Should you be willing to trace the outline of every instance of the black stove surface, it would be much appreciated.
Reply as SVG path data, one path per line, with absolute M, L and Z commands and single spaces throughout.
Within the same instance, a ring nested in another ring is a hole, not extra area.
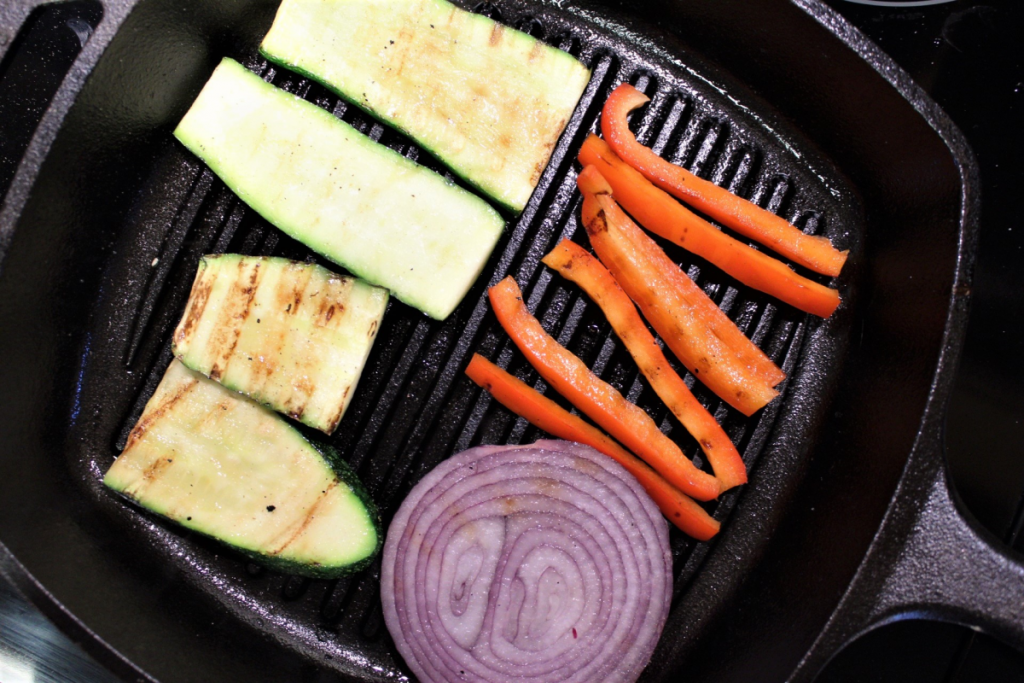
M 963 356 L 947 420 L 946 444 L 952 478 L 968 512 L 1004 542 L 1024 553 L 1024 391 L 1024 218 L 1016 202 L 1024 187 L 1024 3 L 1020 0 L 931 2 L 860 0 L 825 0 L 893 57 L 945 110 L 965 134 L 977 156 L 982 178 L 981 239 L 974 279 L 972 307 Z M 819 676 L 818 682 L 888 681 L 912 683 L 1024 681 L 1024 656 L 986 636 L 964 627 L 909 619 L 880 628 L 847 647 Z M 47 682 L 97 683 L 114 680 L 0 579 L 0 683 Z M 0 92 L 7 73 L 0 67 Z

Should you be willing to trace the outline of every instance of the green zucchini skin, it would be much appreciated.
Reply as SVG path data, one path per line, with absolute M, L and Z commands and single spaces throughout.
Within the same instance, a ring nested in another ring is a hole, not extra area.
M 185 365 L 273 409 L 329 434 L 334 432 L 348 406 L 380 326 L 388 300 L 387 291 L 351 277 L 337 275 L 317 265 L 280 258 L 223 254 L 202 257 L 185 311 L 172 339 L 173 352 Z
M 275 226 L 366 281 L 389 289 L 395 297 L 438 320 L 448 317 L 478 277 L 504 229 L 504 219 L 485 201 L 354 130 L 335 116 L 262 80 L 233 60 L 223 60 L 174 132 L 176 137 L 205 162 L 244 201 Z
M 383 538 L 378 510 L 355 474 L 330 447 L 312 443 L 276 414 L 175 361 L 170 366 L 129 437 L 125 449 L 105 475 L 104 484 L 149 511 L 226 544 L 261 563 L 284 572 L 320 578 L 339 577 L 366 567 L 379 551 Z
M 590 71 L 572 56 L 481 15 L 466 12 L 443 0 L 283 0 L 273 25 L 259 49 L 266 58 L 320 82 L 334 92 L 415 139 L 468 182 L 516 213 L 524 208 L 590 78 Z

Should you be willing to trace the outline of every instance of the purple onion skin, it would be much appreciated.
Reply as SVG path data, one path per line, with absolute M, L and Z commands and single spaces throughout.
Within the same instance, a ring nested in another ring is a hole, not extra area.
M 384 547 L 381 593 L 386 623 L 399 652 L 421 683 L 477 682 L 482 683 L 530 682 L 633 683 L 649 661 L 667 618 L 673 588 L 667 522 L 636 480 L 614 461 L 587 446 L 561 441 L 542 441 L 529 446 L 480 446 L 451 457 L 423 478 L 406 498 L 391 524 Z

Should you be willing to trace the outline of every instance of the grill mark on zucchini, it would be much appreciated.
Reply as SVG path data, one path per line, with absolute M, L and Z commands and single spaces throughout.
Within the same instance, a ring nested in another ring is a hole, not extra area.
M 343 411 L 339 410 L 333 415 L 330 420 L 331 430 L 335 429 L 340 422 L 343 415 Z M 346 387 L 343 394 L 342 401 L 344 402 L 348 395 L 350 388 Z
M 167 458 L 158 458 L 143 472 L 142 479 L 147 486 L 157 479 L 173 462 L 173 459 Z
M 201 261 L 189 300 L 189 304 L 185 314 L 184 321 L 175 335 L 175 341 L 180 344 L 190 337 L 195 327 L 202 315 L 208 302 L 212 287 L 212 281 L 204 277 L 206 270 L 206 263 Z
M 547 161 L 535 163 L 533 172 L 531 175 L 531 182 L 536 185 L 539 181 L 540 177 L 547 166 Z M 557 141 L 555 140 L 550 140 L 543 146 L 546 151 L 545 157 L 550 158 Z M 558 125 L 559 129 L 564 130 L 569 119 L 563 118 Z
M 260 263 L 256 261 L 249 276 L 248 286 L 243 286 L 239 280 L 235 282 L 226 303 L 231 304 L 244 298 L 244 303 L 240 311 L 232 315 L 230 305 L 225 305 L 221 319 L 232 317 L 243 322 L 249 315 L 261 272 Z M 230 363 L 234 351 L 237 346 L 242 330 L 242 326 L 225 320 L 223 328 L 230 337 L 230 344 L 221 344 L 213 343 L 212 348 L 220 347 L 226 349 L 212 365 L 209 375 L 214 380 L 220 379 Z M 239 271 L 243 270 L 247 262 L 239 261 Z M 218 333 L 216 338 L 220 339 L 224 336 Z
M 303 533 L 315 517 L 318 510 L 323 502 L 339 483 L 338 480 L 333 480 L 310 507 L 303 519 L 299 523 L 297 529 L 288 537 L 282 545 L 275 549 L 269 550 L 267 554 L 273 556 L 279 555 L 282 552 Z M 286 529 L 283 533 L 287 533 L 290 530 Z
M 504 31 L 504 26 L 501 24 L 496 22 L 493 27 L 489 39 L 489 45 L 493 46 L 497 46 L 501 41 L 502 35 Z
M 395 78 L 401 78 L 404 68 L 409 55 L 411 44 L 409 40 L 413 35 L 408 29 L 404 28 L 399 31 L 398 44 L 402 47 L 397 51 L 397 67 L 395 71 Z M 437 47 L 433 51 L 439 55 L 442 52 Z M 387 67 L 386 71 L 391 71 L 393 67 Z M 384 67 L 384 63 L 382 63 L 382 68 Z
M 207 425 L 215 425 L 222 417 L 221 413 L 226 412 L 233 408 L 233 404 L 229 401 L 220 401 L 205 413 L 204 417 L 198 422 L 198 427 L 203 427 Z
M 317 386 L 311 381 L 307 375 L 296 380 L 293 385 L 294 390 L 289 397 L 287 401 L 287 405 L 292 405 L 292 401 L 297 397 L 301 402 L 299 406 L 293 413 L 300 417 L 304 413 L 306 401 L 314 392 Z
M 319 304 L 317 315 L 315 319 L 317 325 L 322 326 L 327 326 L 331 321 L 335 314 L 339 314 L 336 324 L 340 324 L 342 320 L 345 309 L 344 304 L 334 302 L 344 297 L 337 292 L 328 292 L 329 295 L 322 298 Z
M 125 446 L 124 451 L 128 450 L 145 435 L 151 425 L 164 415 L 168 413 L 173 406 L 198 385 L 197 380 L 193 380 L 183 386 L 164 402 L 153 408 L 152 412 L 147 409 L 146 413 L 135 426 L 130 433 Z
M 165 473 L 172 463 L 173 459 L 161 457 L 153 461 L 142 473 L 140 477 L 133 486 L 122 493 L 133 500 L 139 500 L 145 490 L 151 486 L 159 477 Z

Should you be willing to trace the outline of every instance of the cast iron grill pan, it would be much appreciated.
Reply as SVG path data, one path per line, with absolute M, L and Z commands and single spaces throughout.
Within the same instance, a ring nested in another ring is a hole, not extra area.
M 474 351 L 482 353 L 543 391 L 547 387 L 528 366 L 489 311 L 485 287 L 512 273 L 544 327 L 634 402 L 644 408 L 701 465 L 698 447 L 654 394 L 592 301 L 538 262 L 562 237 L 588 244 L 579 219 L 575 154 L 586 135 L 597 130 L 601 105 L 615 85 L 628 80 L 654 99 L 633 124 L 641 140 L 668 158 L 794 221 L 809 234 L 825 233 L 842 248 L 849 248 L 859 218 L 830 192 L 849 194 L 826 168 L 812 169 L 779 143 L 771 130 L 722 96 L 697 75 L 644 53 L 611 25 L 600 26 L 541 7 L 484 4 L 472 8 L 571 52 L 592 69 L 594 75 L 527 209 L 509 225 L 481 279 L 452 316 L 440 324 L 393 300 L 352 403 L 332 442 L 357 471 L 380 506 L 386 525 L 409 489 L 427 471 L 453 453 L 481 443 L 529 443 L 544 435 L 488 398 L 461 373 Z M 231 252 L 316 260 L 338 270 L 271 226 L 234 196 L 208 168 L 177 145 L 170 145 L 156 166 L 123 231 L 135 239 L 111 274 L 109 299 L 119 310 L 116 339 L 86 362 L 84 384 L 119 388 L 92 435 L 97 441 L 79 454 L 79 473 L 91 494 L 145 550 L 176 564 L 195 585 L 243 620 L 269 631 L 308 657 L 363 679 L 394 679 L 407 675 L 384 630 L 378 594 L 379 564 L 348 579 L 321 581 L 277 575 L 220 548 L 215 543 L 158 520 L 109 495 L 95 475 L 110 466 L 171 359 L 169 337 L 181 315 L 201 254 Z M 836 322 L 821 322 L 739 285 L 704 261 L 666 243 L 669 253 L 787 373 L 794 373 L 802 354 L 817 353 L 808 335 L 838 335 Z M 234 55 L 267 80 L 330 111 L 363 132 L 412 159 L 445 173 L 444 168 L 406 139 L 314 83 L 264 61 L 252 50 Z M 754 467 L 785 397 L 748 419 L 696 384 L 695 393 L 725 427 L 749 466 Z M 677 594 L 684 590 L 709 548 L 672 530 Z M 740 492 L 730 492 L 709 509 L 724 522 Z M 171 218 L 155 224 L 155 214 Z
M 579 217 L 575 154 L 588 133 L 598 130 L 600 106 L 617 83 L 629 81 L 652 97 L 652 103 L 631 120 L 639 139 L 667 158 L 792 220 L 807 233 L 826 235 L 852 256 L 838 282 L 845 304 L 829 321 L 817 320 L 741 286 L 704 261 L 664 242 L 667 251 L 788 374 L 780 399 L 750 419 L 731 409 L 686 375 L 687 382 L 724 427 L 753 471 L 765 450 L 812 440 L 821 420 L 849 332 L 863 219 L 855 195 L 830 163 L 758 99 L 705 64 L 660 46 L 665 37 L 650 29 L 653 40 L 603 13 L 578 10 L 572 14 L 548 5 L 515 1 L 469 7 L 571 52 L 592 69 L 594 75 L 524 213 L 512 218 L 481 279 L 448 321 L 436 322 L 393 300 L 351 405 L 331 442 L 355 468 L 381 508 L 386 527 L 405 494 L 431 468 L 454 453 L 481 443 L 529 443 L 544 435 L 491 400 L 462 373 L 473 351 L 485 355 L 544 392 L 546 388 L 498 326 L 487 304 L 485 288 L 511 273 L 523 289 L 528 305 L 549 332 L 648 413 L 701 467 L 700 451 L 651 390 L 597 308 L 578 290 L 538 262 L 563 237 L 588 245 Z M 288 577 L 265 570 L 209 540 L 152 517 L 111 494 L 100 482 L 170 361 L 170 335 L 183 310 L 199 259 L 204 253 L 233 252 L 313 260 L 339 270 L 272 227 L 235 197 L 214 174 L 169 136 L 220 56 L 233 56 L 271 82 L 326 109 L 408 157 L 443 173 L 445 168 L 405 138 L 310 81 L 261 60 L 255 48 L 262 33 L 211 37 L 203 65 L 164 117 L 157 117 L 147 142 L 155 152 L 130 192 L 129 208 L 101 260 L 103 269 L 79 355 L 80 365 L 64 419 L 72 426 L 66 449 L 71 483 L 122 540 L 109 549 L 145 566 L 171 572 L 212 609 L 232 615 L 228 625 L 252 629 L 319 666 L 359 680 L 399 680 L 408 676 L 383 626 L 378 593 L 379 563 L 353 577 L 332 581 Z M 685 592 L 715 542 L 701 545 L 672 530 L 676 600 Z M 729 492 L 708 508 L 729 528 L 729 515 L 744 492 Z M 656 657 L 651 669 L 664 673 L 669 663 Z M 686 616 L 674 609 L 668 631 Z M 261 6 L 265 22 L 274 9 Z

